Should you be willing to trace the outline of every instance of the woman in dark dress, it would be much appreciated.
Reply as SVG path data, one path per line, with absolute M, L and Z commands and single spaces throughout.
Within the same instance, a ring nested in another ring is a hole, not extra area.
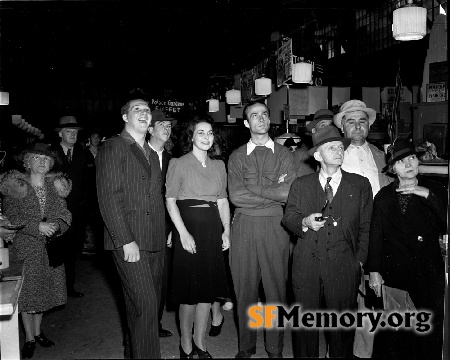
M 50 347 L 55 345 L 41 330 L 41 323 L 44 312 L 56 306 L 65 304 L 67 299 L 64 266 L 61 261 L 59 265 L 50 266 L 46 246 L 47 239 L 63 234 L 69 227 L 71 223 L 71 214 L 67 209 L 65 200 L 71 189 L 70 181 L 63 177 L 62 173 L 48 173 L 58 158 L 57 152 L 52 150 L 49 145 L 41 143 L 35 143 L 22 153 L 23 165 L 28 172 L 24 173 L 14 170 L 0 176 L 0 191 L 4 196 L 4 213 L 13 224 L 25 224 L 24 228 L 16 232 L 11 250 L 11 260 L 16 259 L 24 261 L 24 280 L 18 302 L 25 330 L 26 337 L 24 346 L 22 350 L 22 358 L 31 358 L 34 353 L 36 342 L 45 347 Z
M 166 188 L 167 208 L 175 227 L 173 238 L 174 249 L 172 291 L 172 303 L 181 305 L 179 311 L 181 332 L 180 357 L 192 358 L 195 352 L 200 358 L 210 358 L 211 356 L 206 349 L 205 337 L 211 305 L 218 297 L 228 297 L 228 290 L 223 253 L 229 246 L 230 213 L 226 192 L 226 174 L 224 161 L 210 159 L 215 149 L 213 129 L 208 120 L 192 120 L 187 129 L 187 137 L 190 151 L 180 158 L 171 160 L 167 174 Z M 192 329 L 194 325 L 194 332 L 192 340 Z
M 447 191 L 438 183 L 418 176 L 419 161 L 414 146 L 407 139 L 399 139 L 389 148 L 387 170 L 397 176 L 397 180 L 382 188 L 374 198 L 373 211 L 371 223 L 368 258 L 364 267 L 370 274 L 369 286 L 374 290 L 377 296 L 381 296 L 381 285 L 407 291 L 417 311 L 428 310 L 434 313 L 431 323 L 433 329 L 427 334 L 416 334 L 412 330 L 379 330 L 375 335 L 373 357 L 385 359 L 441 359 L 443 339 L 444 296 L 445 292 L 445 269 L 439 243 L 439 236 L 446 233 L 447 200 L 448 196 Z

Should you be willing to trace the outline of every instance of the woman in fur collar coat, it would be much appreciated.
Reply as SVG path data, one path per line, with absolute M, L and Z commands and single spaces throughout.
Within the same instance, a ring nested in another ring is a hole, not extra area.
M 45 336 L 40 327 L 44 311 L 66 303 L 66 291 L 64 265 L 54 267 L 49 265 L 49 260 L 46 249 L 46 243 L 48 239 L 61 235 L 68 229 L 71 223 L 71 214 L 67 209 L 65 200 L 71 189 L 71 183 L 60 173 L 48 173 L 58 159 L 57 153 L 51 149 L 49 145 L 41 143 L 35 143 L 22 153 L 21 157 L 26 173 L 22 173 L 16 170 L 0 175 L 0 192 L 4 195 L 3 207 L 4 213 L 13 224 L 25 224 L 24 228 L 18 231 L 14 238 L 11 250 L 11 260 L 16 259 L 24 261 L 24 281 L 19 299 L 19 306 L 26 334 L 26 341 L 22 351 L 22 358 L 32 358 L 36 342 L 45 347 L 56 345 Z

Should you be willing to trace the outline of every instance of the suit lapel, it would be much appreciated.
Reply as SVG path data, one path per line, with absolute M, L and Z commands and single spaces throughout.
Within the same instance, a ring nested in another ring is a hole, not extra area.
M 342 213 L 342 228 L 345 229 L 349 226 L 347 224 L 349 219 L 347 215 L 351 211 L 344 211 L 344 207 L 354 206 L 355 201 L 355 196 L 353 193 L 353 187 L 349 180 L 346 172 L 341 169 L 342 175 L 340 186 L 342 198 L 342 204 L 344 205 Z M 357 207 L 360 204 L 356 204 Z
M 395 184 L 389 185 L 391 188 L 391 192 L 390 196 L 383 198 L 383 201 L 380 201 L 379 205 L 381 209 L 387 218 L 391 222 L 393 226 L 397 228 L 406 234 L 408 234 L 408 226 L 405 221 L 402 213 L 401 213 L 399 205 L 397 199 L 397 195 L 395 191 Z
M 308 208 L 312 209 L 316 209 L 317 207 L 317 200 L 318 202 L 317 195 L 317 184 L 319 181 L 319 173 L 318 171 L 313 175 L 315 176 L 311 177 L 309 182 L 307 185 L 306 197 L 308 205 Z M 321 211 L 320 210 L 320 209 L 315 210 L 315 212 Z
M 141 164 L 147 172 L 151 175 L 151 168 L 147 159 L 143 153 L 138 147 L 139 145 L 136 143 L 132 143 L 130 146 L 130 148 L 133 154 Z

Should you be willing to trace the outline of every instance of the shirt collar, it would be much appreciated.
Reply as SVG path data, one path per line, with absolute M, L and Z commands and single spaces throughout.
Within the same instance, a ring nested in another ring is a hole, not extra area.
M 367 141 L 366 140 L 364 144 L 360 146 L 356 146 L 352 144 L 350 144 L 347 150 L 349 151 L 357 148 L 361 148 L 363 149 L 367 152 L 371 151 L 370 150 L 369 145 Z
M 149 140 L 148 143 L 148 144 L 150 148 L 158 154 L 159 154 L 163 153 L 164 149 L 163 147 L 163 149 L 159 151 L 154 148 L 151 144 Z
M 335 173 L 331 176 L 333 182 L 337 184 L 340 183 L 342 176 L 341 168 L 339 167 Z M 328 180 L 327 179 L 329 176 L 324 173 L 322 169 L 320 169 L 319 174 L 319 175 L 324 183 Z
M 273 154 L 274 152 L 274 142 L 270 137 L 269 140 L 263 145 L 257 145 L 250 139 L 248 143 L 247 144 L 247 155 L 250 155 L 256 147 L 257 146 L 264 146 L 272 150 Z

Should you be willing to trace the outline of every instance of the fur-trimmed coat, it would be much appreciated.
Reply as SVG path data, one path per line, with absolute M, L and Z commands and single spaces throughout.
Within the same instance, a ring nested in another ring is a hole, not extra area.
M 24 261 L 24 281 L 19 301 L 19 311 L 34 312 L 41 312 L 66 302 L 65 276 L 63 265 L 55 268 L 49 266 L 47 253 L 45 245 L 47 238 L 39 233 L 39 224 L 45 217 L 48 222 L 59 223 L 58 236 L 66 232 L 71 223 L 71 214 L 67 208 L 65 199 L 70 192 L 71 188 L 70 180 L 66 179 L 61 173 L 50 173 L 45 176 L 46 199 L 43 213 L 37 196 L 30 182 L 30 175 L 14 170 L 0 175 L 0 192 L 3 196 L 3 212 L 13 224 L 25 224 L 25 227 L 17 232 L 10 247 L 10 260 L 18 259 Z

